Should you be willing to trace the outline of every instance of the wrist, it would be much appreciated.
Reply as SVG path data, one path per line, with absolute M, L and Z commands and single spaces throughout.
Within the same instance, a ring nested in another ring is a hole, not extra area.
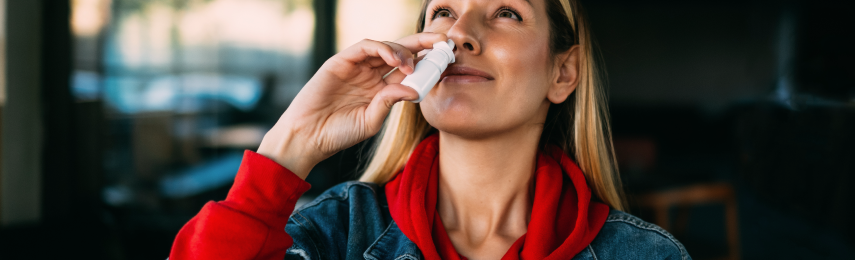
M 275 125 L 264 137 L 257 151 L 257 153 L 262 155 L 278 163 L 292 172 L 302 179 L 305 180 L 311 170 L 319 161 L 315 160 L 311 152 L 304 146 L 305 142 L 299 142 L 300 138 L 296 138 L 292 131 L 279 131 Z

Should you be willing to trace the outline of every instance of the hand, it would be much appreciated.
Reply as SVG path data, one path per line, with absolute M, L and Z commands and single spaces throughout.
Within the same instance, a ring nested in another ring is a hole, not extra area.
M 289 107 L 270 131 L 265 135 L 259 148 L 258 153 L 272 159 L 304 179 L 315 165 L 321 161 L 378 133 L 392 106 L 399 101 L 410 101 L 418 99 L 418 94 L 415 90 L 400 84 L 404 77 L 414 71 L 413 53 L 432 47 L 433 43 L 447 40 L 446 34 L 428 33 L 420 33 L 405 37 L 394 42 L 379 42 L 371 40 L 364 40 L 346 49 L 327 60 L 297 95 Z M 383 76 L 396 67 L 400 68 L 385 78 Z

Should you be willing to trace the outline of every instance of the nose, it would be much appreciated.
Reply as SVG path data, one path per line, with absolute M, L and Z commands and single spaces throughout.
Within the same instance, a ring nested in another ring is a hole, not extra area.
M 464 14 L 462 17 L 458 18 L 446 34 L 450 38 L 456 43 L 454 50 L 455 54 L 462 52 L 468 53 L 474 55 L 480 55 L 482 48 L 479 38 L 480 38 L 478 33 L 480 31 L 481 22 L 470 15 Z

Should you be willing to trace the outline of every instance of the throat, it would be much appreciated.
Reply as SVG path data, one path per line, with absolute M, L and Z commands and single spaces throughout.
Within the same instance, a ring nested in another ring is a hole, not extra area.
M 469 182 L 456 178 L 448 178 L 440 172 L 437 207 L 439 215 L 449 239 L 457 252 L 470 259 L 500 259 L 517 240 L 527 232 L 527 228 L 530 221 L 533 201 L 533 182 L 530 177 L 519 180 L 508 178 L 500 178 L 490 183 L 479 182 L 475 183 Z
M 447 234 L 457 252 L 471 259 L 500 259 L 514 243 L 527 232 L 532 210 L 534 195 L 534 178 L 537 159 L 537 146 L 539 138 L 539 131 L 520 131 L 503 136 L 473 140 L 441 132 L 439 140 L 439 165 L 437 195 L 437 211 Z

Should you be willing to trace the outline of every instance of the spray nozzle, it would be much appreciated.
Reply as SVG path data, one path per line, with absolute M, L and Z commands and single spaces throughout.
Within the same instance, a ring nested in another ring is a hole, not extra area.
M 437 42 L 433 44 L 433 47 L 415 67 L 413 73 L 404 78 L 401 84 L 412 88 L 419 93 L 419 99 L 412 102 L 417 103 L 421 102 L 424 98 L 437 83 L 441 75 L 447 67 L 449 63 L 455 63 L 454 49 L 455 43 L 450 38 L 447 42 Z

